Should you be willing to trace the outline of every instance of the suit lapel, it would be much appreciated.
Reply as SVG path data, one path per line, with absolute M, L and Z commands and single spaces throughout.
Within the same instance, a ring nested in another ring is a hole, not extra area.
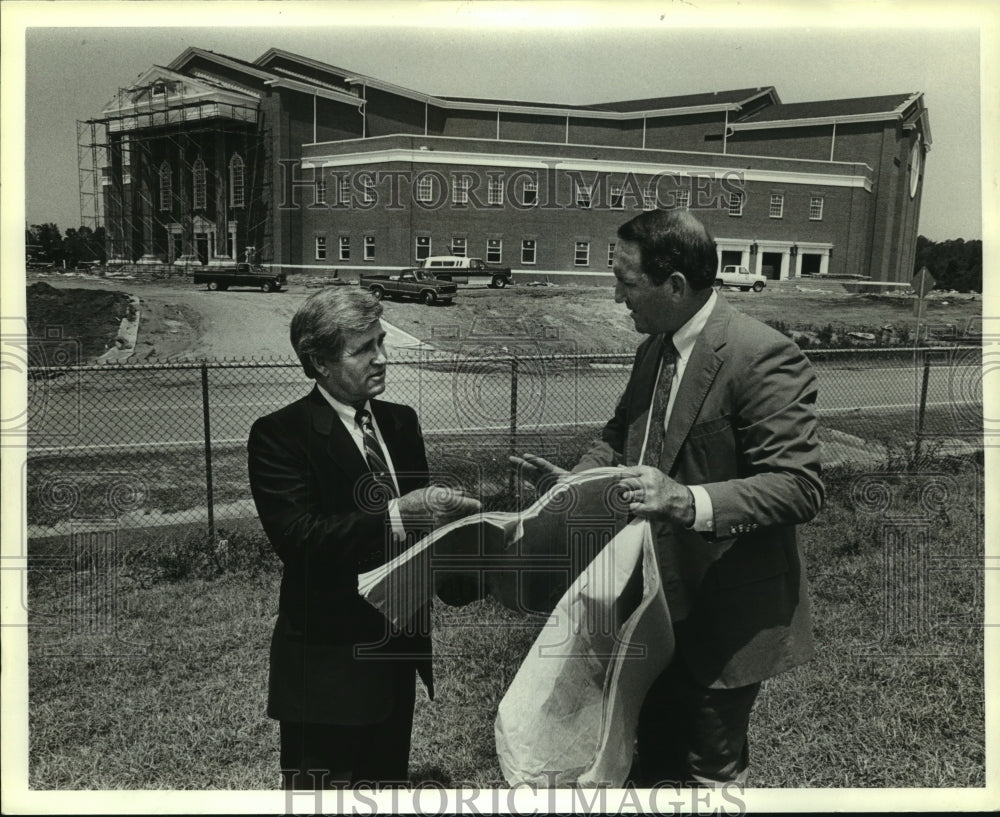
M 395 412 L 390 411 L 384 403 L 373 399 L 369 403 L 383 441 L 388 450 L 389 455 L 393 460 L 398 479 L 399 472 L 407 467 L 406 458 L 406 442 L 402 432 L 401 422 Z
M 732 309 L 721 297 L 717 296 L 718 300 L 702 331 L 697 337 L 676 394 L 665 436 L 660 462 L 660 469 L 665 473 L 671 473 L 678 453 L 699 414 L 709 390 L 723 362 L 717 351 L 725 345 L 727 329 Z
M 315 386 L 309 397 L 309 405 L 313 431 L 324 439 L 329 462 L 344 473 L 350 485 L 354 485 L 359 478 L 370 471 L 362 454 L 334 410 Z

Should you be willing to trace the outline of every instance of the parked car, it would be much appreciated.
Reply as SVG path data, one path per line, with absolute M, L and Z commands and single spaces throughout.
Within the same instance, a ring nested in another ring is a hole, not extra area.
M 264 292 L 278 292 L 286 282 L 286 276 L 284 272 L 275 273 L 260 264 L 238 263 L 232 266 L 208 266 L 195 270 L 192 275 L 195 284 L 206 284 L 210 291 L 223 291 L 232 286 L 247 286 L 257 288 Z
M 744 266 L 727 265 L 716 275 L 715 286 L 736 286 L 742 291 L 749 291 L 760 292 L 765 288 L 767 279 L 762 274 L 752 273 Z
M 450 280 L 454 277 L 487 277 L 491 278 L 489 286 L 493 288 L 503 288 L 512 282 L 511 268 L 486 264 L 481 258 L 458 256 L 431 256 L 424 260 L 422 269 L 429 272 L 443 280 Z
M 457 294 L 457 285 L 452 282 L 433 277 L 420 269 L 404 269 L 400 273 L 389 275 L 360 275 L 359 286 L 367 289 L 380 300 L 384 298 L 416 298 L 429 305 L 441 302 L 450 302 Z

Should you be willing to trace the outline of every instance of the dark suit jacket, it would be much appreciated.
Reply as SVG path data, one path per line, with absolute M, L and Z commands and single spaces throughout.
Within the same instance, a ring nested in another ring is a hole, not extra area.
M 309 395 L 253 423 L 248 442 L 250 486 L 263 527 L 283 566 L 278 616 L 271 644 L 268 715 L 279 720 L 322 723 L 359 724 L 382 721 L 390 711 L 397 694 L 412 680 L 416 666 L 433 696 L 430 661 L 429 616 L 402 631 L 391 631 L 388 620 L 357 594 L 357 575 L 385 562 L 392 538 L 388 512 L 363 508 L 364 485 L 371 475 L 363 456 L 329 403 L 315 387 Z M 391 458 L 403 494 L 428 484 L 424 444 L 415 412 L 406 406 L 372 400 L 371 408 Z
M 811 520 L 820 510 L 824 498 L 814 406 L 817 394 L 816 380 L 801 350 L 782 334 L 736 311 L 720 296 L 691 352 L 672 410 L 659 467 L 682 484 L 704 486 L 712 501 L 715 533 L 698 533 L 662 522 L 654 524 L 666 597 L 677 623 L 677 655 L 704 686 L 735 687 L 759 681 L 808 659 L 813 651 L 803 559 L 797 546 L 795 525 Z M 583 458 L 576 469 L 620 463 L 638 464 L 664 336 L 651 336 L 639 346 L 628 385 L 599 442 Z

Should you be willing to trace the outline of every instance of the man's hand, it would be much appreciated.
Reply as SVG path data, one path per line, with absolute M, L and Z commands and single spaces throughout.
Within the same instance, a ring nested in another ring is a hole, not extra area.
M 510 456 L 509 460 L 515 467 L 520 478 L 530 484 L 541 494 L 545 493 L 570 473 L 569 471 L 557 466 L 541 457 L 527 453 L 522 456 Z
M 435 529 L 453 521 L 477 513 L 481 510 L 481 502 L 460 488 L 438 485 L 431 485 L 424 488 L 412 491 L 399 498 L 398 508 L 404 527 L 423 525 L 430 521 Z
M 694 497 L 690 489 L 674 480 L 658 469 L 650 466 L 640 465 L 623 469 L 621 479 L 618 484 L 623 500 L 627 502 L 630 512 L 639 517 L 649 518 L 658 517 L 665 518 L 674 523 L 687 527 L 693 526 L 695 519 Z

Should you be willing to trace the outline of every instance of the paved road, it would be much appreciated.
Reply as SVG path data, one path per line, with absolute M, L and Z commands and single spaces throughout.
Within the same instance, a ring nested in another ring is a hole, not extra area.
M 204 423 L 200 369 L 182 369 L 75 372 L 54 381 L 33 381 L 29 387 L 29 443 L 36 452 L 156 449 L 202 443 Z M 511 378 L 509 366 L 492 362 L 466 362 L 453 371 L 437 371 L 398 362 L 390 365 L 386 398 L 411 404 L 418 410 L 425 432 L 433 434 L 509 429 L 511 414 Z M 560 368 L 544 363 L 521 361 L 517 386 L 517 428 L 524 431 L 604 423 L 627 380 L 628 366 Z M 280 367 L 232 367 L 208 369 L 209 413 L 212 439 L 217 443 L 244 443 L 252 420 L 305 393 L 311 385 L 296 366 Z M 880 411 L 913 409 L 922 385 L 909 360 L 899 360 L 900 365 L 856 369 L 842 363 L 817 363 L 821 413 L 855 413 L 861 426 L 867 416 Z M 929 407 L 950 406 L 962 417 L 982 417 L 982 371 L 977 360 L 931 368 L 927 399 Z

